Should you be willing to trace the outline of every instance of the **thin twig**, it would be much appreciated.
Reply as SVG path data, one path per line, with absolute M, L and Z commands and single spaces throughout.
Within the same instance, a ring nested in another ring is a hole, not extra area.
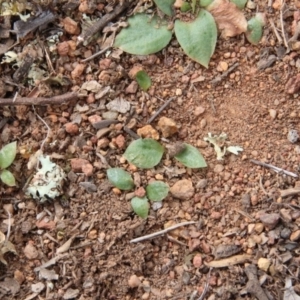
M 260 187 L 265 195 L 270 196 L 270 195 L 265 189 L 263 185 L 262 178 L 262 176 L 260 176 L 259 183 Z
M 251 221 L 255 221 L 255 219 L 253 218 L 247 213 L 239 209 L 235 208 L 234 209 L 234 210 L 242 215 L 247 218 L 251 220 Z
M 215 85 L 219 83 L 229 74 L 236 68 L 239 66 L 239 63 L 237 62 L 235 63 L 229 68 L 219 76 L 218 76 L 214 79 L 211 81 L 212 86 L 213 85 Z
M 282 44 L 283 41 L 280 35 L 279 34 L 277 29 L 274 23 L 273 19 L 270 19 L 269 21 L 274 32 L 274 33 L 276 36 L 279 43 L 280 44 Z
M 176 243 L 180 245 L 188 247 L 186 246 L 188 245 L 176 239 L 169 235 L 167 235 L 168 240 L 172 242 Z
M 59 104 L 63 104 L 69 102 L 70 100 L 74 100 L 78 99 L 78 94 L 75 92 L 72 92 L 61 95 L 47 98 L 40 97 L 34 98 L 26 97 L 16 98 L 14 102 L 14 98 L 0 98 L 0 106 L 4 106 L 11 105 L 15 106 L 16 105 L 38 105 Z
M 150 124 L 164 109 L 169 105 L 171 101 L 172 101 L 177 97 L 172 97 L 166 101 L 157 111 L 157 112 L 154 113 L 149 119 L 147 123 Z
M 32 106 L 33 110 L 36 115 L 45 126 L 46 126 L 47 130 L 47 134 L 45 138 L 41 144 L 40 149 L 42 152 L 43 150 L 43 148 L 46 141 L 48 140 L 51 130 L 47 123 L 44 120 L 36 111 L 34 106 Z
M 209 281 L 212 268 L 210 268 L 208 273 L 206 282 L 204 288 L 204 289 L 202 293 L 198 299 L 196 300 L 203 300 L 208 290 L 209 286 Z
M 177 224 L 174 225 L 163 230 L 147 235 L 137 238 L 131 240 L 130 243 L 135 243 L 150 239 L 151 239 L 164 234 L 175 229 L 179 227 L 189 225 L 197 223 L 193 221 L 187 221 L 189 222 L 184 222 Z
M 273 170 L 277 173 L 284 173 L 286 175 L 296 178 L 298 178 L 298 176 L 297 174 L 283 169 L 270 164 L 265 163 L 257 160 L 251 159 L 250 158 L 250 162 L 251 162 L 258 165 L 269 168 Z
M 80 36 L 78 36 L 77 43 L 79 44 L 87 40 L 91 37 L 96 33 L 100 32 L 107 24 L 124 11 L 130 5 L 130 1 L 128 0 L 123 1 L 123 2 L 116 6 L 112 12 L 105 15 L 98 21 L 96 22 L 86 30 L 82 32 Z
M 85 62 L 89 61 L 98 56 L 99 56 L 104 53 L 112 47 L 110 46 L 109 46 L 105 48 L 96 53 L 85 59 L 81 60 L 81 62 Z
M 287 50 L 287 54 L 288 53 L 290 49 L 286 38 L 286 34 L 284 26 L 283 15 L 283 10 L 285 6 L 285 1 L 283 0 L 281 0 L 280 18 L 281 27 L 283 39 L 284 40 L 284 44 Z
M 5 209 L 7 213 L 9 218 L 8 219 L 8 225 L 6 237 L 6 241 L 8 241 L 10 236 L 11 228 L 11 216 L 10 212 L 6 209 Z

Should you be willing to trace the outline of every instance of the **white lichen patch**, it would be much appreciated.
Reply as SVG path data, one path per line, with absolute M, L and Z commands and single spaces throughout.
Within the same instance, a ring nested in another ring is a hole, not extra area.
M 51 161 L 49 156 L 40 155 L 38 158 L 39 163 L 42 167 L 37 167 L 37 172 L 32 179 L 29 184 L 26 190 L 26 194 L 31 196 L 35 199 L 42 203 L 48 201 L 46 200 L 54 199 L 62 194 L 62 188 L 64 180 L 66 176 L 64 172 L 60 166 L 52 162 Z

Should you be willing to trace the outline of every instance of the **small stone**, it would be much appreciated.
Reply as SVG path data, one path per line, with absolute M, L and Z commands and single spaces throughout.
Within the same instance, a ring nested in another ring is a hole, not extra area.
M 294 242 L 299 240 L 300 238 L 300 230 L 297 230 L 293 232 L 292 233 L 290 236 L 290 240 Z
M 267 272 L 271 264 L 271 261 L 265 258 L 259 258 L 258 261 L 258 268 L 263 271 L 266 272 Z
M 243 207 L 246 209 L 250 208 L 250 206 L 251 196 L 247 193 L 245 194 L 243 194 L 241 200 Z
M 78 134 L 79 130 L 79 128 L 77 124 L 70 122 L 68 123 L 67 123 L 64 125 L 66 132 L 73 135 Z
M 194 189 L 193 185 L 191 181 L 186 179 L 184 179 L 176 182 L 170 189 L 171 194 L 176 198 L 183 200 L 187 200 L 191 198 L 194 194 Z
M 72 19 L 70 17 L 66 17 L 63 21 L 64 28 L 67 33 L 72 34 L 76 34 L 76 35 L 80 33 L 80 30 L 78 25 L 77 22 L 76 22 Z
M 260 219 L 265 226 L 270 230 L 274 229 L 278 223 L 280 219 L 280 215 L 275 213 L 271 213 L 273 214 L 264 214 L 260 216 Z
M 208 183 L 207 179 L 200 179 L 196 185 L 196 188 L 200 189 L 204 189 L 207 185 Z
M 146 192 L 144 188 L 143 187 L 139 187 L 135 192 L 135 196 L 142 198 L 146 195 Z
M 124 136 L 120 134 L 120 135 L 117 136 L 115 140 L 115 143 L 119 149 L 123 149 L 125 145 L 125 138 Z
M 128 87 L 126 88 L 125 93 L 128 94 L 135 94 L 137 92 L 138 88 L 138 83 L 136 81 L 132 81 Z
M 289 238 L 291 234 L 291 230 L 288 228 L 283 228 L 280 233 L 281 238 L 285 239 Z
M 299 137 L 297 130 L 289 130 L 287 138 L 289 142 L 294 143 L 296 143 L 298 141 Z
M 102 113 L 102 115 L 103 119 L 108 120 L 116 120 L 118 117 L 119 113 L 116 111 L 106 111 Z
M 246 6 L 248 9 L 254 10 L 256 7 L 256 3 L 254 1 L 250 0 L 248 0 Z
M 98 234 L 96 229 L 92 229 L 88 234 L 88 238 L 92 240 L 94 240 L 98 238 Z
M 14 273 L 14 279 L 20 284 L 22 284 L 25 280 L 26 279 L 24 275 L 21 271 L 17 270 L 15 270 Z
M 158 125 L 158 127 L 162 133 L 163 137 L 167 138 L 171 136 L 177 132 L 178 130 L 178 128 L 175 121 L 173 119 L 165 117 L 161 117 L 159 120 Z
M 128 284 L 130 288 L 135 288 L 140 286 L 141 285 L 141 281 L 140 280 L 136 275 L 132 275 L 132 277 L 131 275 L 128 281 Z
M 283 209 L 280 210 L 280 215 L 283 221 L 288 224 L 289 223 L 292 221 L 291 211 L 288 209 L 283 208 Z
M 72 78 L 75 79 L 81 76 L 85 68 L 85 65 L 83 64 L 77 64 L 74 69 L 71 73 Z
M 220 72 L 227 71 L 228 67 L 228 63 L 224 61 L 220 61 L 217 67 L 217 70 Z
M 138 129 L 137 132 L 138 135 L 144 138 L 151 138 L 155 140 L 158 140 L 159 138 L 159 134 L 151 125 L 147 125 L 143 127 Z
M 64 41 L 65 42 L 58 43 L 57 46 L 57 51 L 60 56 L 67 56 L 69 51 L 69 46 L 68 42 Z
M 222 216 L 220 212 L 214 211 L 213 211 L 210 216 L 212 219 L 217 220 L 221 219 Z
M 256 233 L 259 234 L 263 232 L 264 228 L 264 227 L 263 223 L 256 223 L 255 225 L 255 229 L 254 227 Z
M 177 88 L 175 92 L 176 96 L 181 96 L 182 94 L 182 90 L 178 88 Z
M 197 106 L 194 110 L 194 115 L 197 116 L 198 116 L 204 113 L 205 112 L 205 108 L 201 106 Z
M 89 161 L 85 159 L 78 158 L 74 158 L 70 160 L 71 166 L 72 171 L 75 172 L 82 172 L 82 167 L 87 164 L 89 164 Z
M 206 119 L 202 119 L 200 122 L 200 128 L 203 129 L 206 127 L 207 123 Z
M 101 121 L 103 119 L 98 115 L 92 115 L 88 117 L 88 120 L 92 125 L 96 123 Z
M 107 148 L 110 142 L 107 138 L 101 138 L 103 139 L 99 139 L 97 142 L 97 148 L 102 149 Z
M 214 168 L 214 172 L 216 173 L 220 173 L 224 170 L 224 166 L 221 164 L 217 164 Z
M 183 0 L 176 0 L 174 4 L 174 7 L 177 8 L 181 8 L 184 2 Z
M 194 251 L 199 248 L 201 243 L 199 239 L 191 239 L 188 243 L 190 252 Z
M 150 293 L 144 293 L 141 298 L 142 300 L 146 300 L 150 298 Z
M 64 300 L 75 299 L 78 295 L 80 291 L 78 290 L 80 289 L 76 289 L 68 288 L 64 294 L 63 297 Z
M 33 284 L 31 286 L 31 290 L 33 293 L 37 293 L 38 294 L 44 290 L 45 288 L 45 284 L 41 282 L 37 282 L 39 283 Z
M 25 246 L 24 251 L 25 256 L 29 259 L 32 260 L 38 258 L 39 254 L 37 249 L 36 248 L 33 244 L 33 242 L 29 241 L 29 243 Z
M 93 168 L 92 164 L 88 163 L 86 165 L 85 163 L 82 167 L 82 172 L 87 176 L 92 176 L 93 174 Z
M 253 223 L 249 224 L 248 225 L 248 234 L 252 234 L 254 230 L 255 226 L 255 224 L 251 224 Z
M 270 109 L 269 112 L 271 119 L 274 120 L 275 119 L 277 115 L 277 111 L 273 109 Z
M 193 259 L 193 264 L 195 268 L 200 268 L 202 265 L 202 258 L 200 254 L 196 254 Z
M 128 74 L 131 79 L 135 79 L 136 75 L 138 72 L 143 70 L 143 66 L 141 65 L 134 65 L 128 73 Z

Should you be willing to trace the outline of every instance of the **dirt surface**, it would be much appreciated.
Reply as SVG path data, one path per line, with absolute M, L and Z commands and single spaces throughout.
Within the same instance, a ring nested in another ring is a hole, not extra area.
M 250 45 L 242 36 L 219 41 L 209 67 L 205 69 L 188 58 L 175 40 L 163 51 L 146 57 L 133 56 L 113 49 L 87 62 L 80 62 L 99 50 L 101 39 L 86 46 L 76 45 L 63 56 L 50 53 L 54 70 L 68 79 L 68 85 L 59 86 L 37 81 L 35 86 L 22 82 L 11 84 L 14 71 L 10 63 L 0 64 L 0 81 L 7 88 L 1 93 L 1 98 L 13 98 L 17 91 L 20 97 L 51 97 L 72 91 L 77 92 L 84 82 L 95 80 L 102 85 L 103 96 L 95 100 L 95 93 L 58 105 L 36 106 L 0 106 L 1 145 L 18 140 L 18 155 L 10 169 L 17 179 L 17 188 L 1 185 L 0 228 L 17 250 L 7 252 L 4 256 L 7 265 L 0 264 L 0 299 L 260 299 L 297 299 L 295 292 L 300 291 L 299 278 L 299 243 L 300 236 L 299 187 L 298 179 L 251 162 L 251 158 L 299 174 L 299 143 L 288 141 L 289 130 L 299 130 L 299 97 L 294 87 L 299 64 L 298 51 L 278 55 L 285 45 L 280 45 L 269 22 L 272 18 L 280 34 L 280 5 L 270 10 L 265 2 L 256 3 L 255 10 L 266 13 L 267 20 L 262 41 L 258 46 Z M 159 132 L 159 141 L 165 146 L 183 142 L 196 146 L 204 156 L 209 167 L 202 169 L 188 169 L 167 154 L 157 167 L 144 171 L 128 164 L 122 155 L 134 136 L 123 129 L 127 126 L 135 133 L 146 125 L 149 119 L 170 97 L 175 97 L 151 124 L 155 129 L 160 118 L 164 116 L 174 120 L 179 132 L 164 140 Z M 151 208 L 149 216 L 145 221 L 134 214 L 130 204 L 134 191 L 126 192 L 113 188 L 107 179 L 106 170 L 110 167 L 122 167 L 132 174 L 137 188 L 146 186 L 153 179 L 162 180 L 172 187 L 181 180 L 185 180 L 188 197 L 176 198 L 176 191 L 169 194 L 158 211 Z M 24 195 L 22 188 L 34 170 L 27 170 L 29 156 L 39 150 L 44 139 L 43 152 L 51 157 L 67 174 L 64 187 L 64 195 L 53 201 L 42 204 Z M 239 155 L 228 154 L 219 162 L 212 145 L 203 140 L 208 134 L 219 135 L 226 132 L 229 145 L 240 146 L 244 149 Z M 77 8 L 67 15 L 59 6 L 53 10 L 59 15 L 59 23 L 63 33 L 59 43 L 68 42 L 71 46 L 80 32 L 67 33 L 62 21 L 69 15 L 79 27 L 82 14 Z M 152 78 L 152 86 L 146 94 L 129 75 L 140 65 Z M 132 239 L 162 230 L 166 227 L 186 221 L 195 221 L 191 225 L 183 226 L 164 235 L 136 243 L 130 243 Z M 117 98 L 130 102 L 130 111 L 117 114 L 107 109 L 106 104 Z M 292 1 L 287 7 L 292 13 L 283 19 L 287 36 L 292 36 L 293 11 L 296 7 Z M 25 46 L 35 40 L 35 36 L 30 34 L 12 49 L 22 53 Z M 94 128 L 95 122 L 112 118 L 118 121 L 99 129 Z M 257 64 L 266 61 L 273 54 L 276 59 L 273 64 L 265 68 L 259 68 Z M 45 52 L 37 54 L 43 67 L 47 66 Z M 108 5 L 101 0 L 94 13 L 98 14 Z M 284 295 L 284 288 L 291 277 L 290 296 Z M 44 41 L 46 34 L 42 32 L 39 40 Z M 48 130 L 38 115 L 49 125 Z M 232 72 L 225 71 L 234 65 Z M 250 16 L 254 11 L 246 9 Z M 220 82 L 214 82 L 223 74 Z

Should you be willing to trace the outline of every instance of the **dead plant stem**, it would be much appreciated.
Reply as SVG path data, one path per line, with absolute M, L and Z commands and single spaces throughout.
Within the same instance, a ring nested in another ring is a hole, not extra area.
M 155 237 L 163 235 L 170 231 L 171 231 L 179 227 L 189 225 L 197 223 L 193 221 L 187 221 L 189 222 L 184 222 L 177 224 L 174 225 L 163 230 L 147 235 L 137 238 L 131 240 L 130 243 L 135 243 L 150 239 L 155 238 Z

